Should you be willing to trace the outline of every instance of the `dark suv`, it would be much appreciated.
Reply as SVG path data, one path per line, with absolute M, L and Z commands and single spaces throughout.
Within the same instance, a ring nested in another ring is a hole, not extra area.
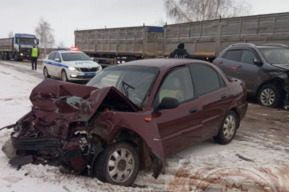
M 278 107 L 284 104 L 288 104 L 289 82 L 288 78 L 289 76 L 289 47 L 281 44 L 269 44 L 257 46 L 253 44 L 245 43 L 238 43 L 230 46 L 223 50 L 222 53 L 212 62 L 216 65 L 228 75 L 239 79 L 245 82 L 247 86 L 248 93 L 257 96 L 258 101 L 261 105 L 269 107 Z

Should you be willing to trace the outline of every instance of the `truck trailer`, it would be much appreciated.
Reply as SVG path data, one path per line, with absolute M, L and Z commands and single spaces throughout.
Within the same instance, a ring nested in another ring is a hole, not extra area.
M 223 18 L 213 20 L 167 25 L 164 26 L 164 56 L 168 56 L 177 46 L 181 42 L 185 44 L 185 48 L 191 56 L 193 58 L 198 58 L 212 61 L 215 58 L 219 55 L 221 51 L 230 45 L 237 43 L 250 43 L 258 45 L 265 44 L 282 44 L 289 45 L 289 12 L 285 13 L 269 14 L 251 16 L 237 17 L 222 19 Z
M 39 41 L 36 37 L 35 35 L 27 34 L 16 33 L 13 37 L 0 39 L 0 58 L 3 60 L 8 60 L 13 59 L 16 61 L 21 61 L 24 59 L 30 59 L 31 55 L 31 51 L 33 47 L 38 45 Z
M 139 26 L 137 27 L 109 28 L 99 29 L 83 30 L 79 30 L 75 31 L 75 46 L 79 48 L 82 51 L 94 58 L 103 65 L 138 59 L 148 58 L 163 57 L 163 27 L 147 26 Z
M 223 49 L 232 44 L 239 43 L 251 43 L 256 45 L 278 43 L 289 45 L 289 12 L 283 13 L 269 14 L 228 18 L 221 18 L 213 20 L 193 22 L 166 25 L 162 27 L 151 27 L 147 26 L 135 27 L 112 28 L 85 30 L 79 30 L 75 31 L 75 45 L 89 55 L 96 58 L 101 63 L 115 63 L 137 59 L 160 57 L 168 57 L 171 52 L 176 49 L 179 43 L 184 43 L 186 49 L 192 58 L 202 59 L 211 61 L 217 57 Z

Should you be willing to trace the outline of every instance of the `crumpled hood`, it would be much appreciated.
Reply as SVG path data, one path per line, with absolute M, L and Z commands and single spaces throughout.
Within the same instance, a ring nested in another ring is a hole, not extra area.
M 33 89 L 33 90 L 30 96 L 30 99 L 33 105 L 33 110 L 36 118 L 47 123 L 54 121 L 61 120 L 66 122 L 81 121 L 88 121 L 95 113 L 105 98 L 111 98 L 116 97 L 122 101 L 120 102 L 127 104 L 133 111 L 137 111 L 139 109 L 135 105 L 114 87 L 108 87 L 100 89 L 83 85 L 68 83 L 50 79 L 46 79 Z

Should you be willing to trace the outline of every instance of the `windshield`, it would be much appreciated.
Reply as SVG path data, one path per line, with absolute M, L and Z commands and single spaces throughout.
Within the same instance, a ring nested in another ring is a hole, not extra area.
M 17 40 L 16 40 L 18 44 L 25 45 L 37 45 L 37 40 L 32 38 L 17 38 Z
M 273 64 L 288 64 L 289 62 L 289 49 L 285 48 L 260 48 L 260 50 L 262 54 L 268 63 Z
M 103 70 L 87 83 L 87 86 L 91 86 L 99 88 L 113 86 L 121 92 L 136 105 L 141 108 L 144 104 L 148 96 L 158 72 L 158 68 L 153 67 L 135 66 L 117 66 L 115 67 L 108 67 Z
M 91 58 L 89 56 L 82 52 L 65 52 L 67 53 L 62 53 L 62 57 L 63 61 L 80 61 L 91 60 Z

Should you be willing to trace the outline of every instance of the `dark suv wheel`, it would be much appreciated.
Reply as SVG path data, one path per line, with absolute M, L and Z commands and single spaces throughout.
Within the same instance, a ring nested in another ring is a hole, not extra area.
M 283 92 L 280 88 L 273 84 L 265 84 L 267 85 L 263 85 L 258 93 L 258 103 L 264 106 L 269 107 L 279 107 L 282 103 L 283 99 Z

